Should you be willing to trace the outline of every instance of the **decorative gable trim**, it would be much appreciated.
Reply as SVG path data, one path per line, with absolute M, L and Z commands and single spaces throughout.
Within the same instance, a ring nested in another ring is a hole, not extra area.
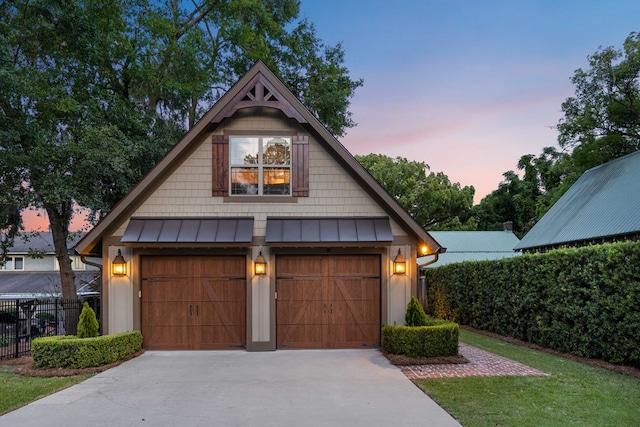
M 85 255 L 102 255 L 101 240 L 128 219 L 135 209 L 174 169 L 206 132 L 210 133 L 215 126 L 210 126 L 221 122 L 242 108 L 261 107 L 276 108 L 305 126 L 313 137 L 338 161 L 389 214 L 406 231 L 428 245 L 431 253 L 439 253 L 445 249 L 430 236 L 366 170 L 293 94 L 262 61 L 257 61 L 220 99 L 211 109 L 167 154 L 75 247 L 76 252 Z M 222 191 L 221 183 L 229 181 L 219 176 L 215 191 Z M 308 185 L 308 177 L 306 182 L 298 183 L 299 192 L 303 193 Z M 301 152 L 295 153 L 309 159 L 303 147 Z M 228 177 L 228 167 L 219 169 Z M 216 159 L 229 159 L 224 154 Z M 223 145 L 218 148 L 224 150 Z
M 294 119 L 300 123 L 308 123 L 301 113 L 289 103 L 284 95 L 279 91 L 275 87 L 263 74 L 259 73 L 254 76 L 233 98 L 222 110 L 211 119 L 211 122 L 218 123 L 224 119 L 232 116 L 240 109 L 256 107 L 265 107 L 277 109 L 281 111 L 288 117 Z

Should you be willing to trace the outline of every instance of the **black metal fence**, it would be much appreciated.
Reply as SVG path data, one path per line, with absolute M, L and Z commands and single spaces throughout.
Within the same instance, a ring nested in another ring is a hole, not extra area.
M 73 300 L 65 300 L 61 298 L 33 299 L 0 299 L 0 359 L 7 359 L 30 355 L 31 349 L 31 341 L 35 338 L 43 336 L 74 334 L 79 314 L 85 301 L 89 303 L 90 307 L 95 311 L 96 317 L 100 320 L 100 296 L 92 296 Z

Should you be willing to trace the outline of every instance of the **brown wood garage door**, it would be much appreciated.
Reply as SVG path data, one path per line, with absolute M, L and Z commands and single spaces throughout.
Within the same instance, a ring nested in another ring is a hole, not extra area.
M 145 347 L 155 349 L 219 349 L 242 348 L 246 345 L 245 333 L 246 281 L 245 256 L 149 256 L 141 258 L 142 288 L 142 331 Z
M 380 255 L 320 256 L 289 256 L 278 256 L 276 261 L 277 319 L 277 348 L 346 348 L 377 347 L 380 343 Z

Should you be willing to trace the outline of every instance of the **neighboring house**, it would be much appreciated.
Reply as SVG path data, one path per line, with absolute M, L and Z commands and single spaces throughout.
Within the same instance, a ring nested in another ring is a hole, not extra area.
M 625 240 L 637 240 L 640 236 L 640 151 L 639 151 L 593 168 L 585 172 L 524 237 L 514 249 L 526 252 L 540 252 L 564 246 L 581 246 L 592 244 Z
M 61 292 L 59 267 L 56 258 L 51 232 L 28 232 L 14 240 L 14 244 L 8 252 L 5 264 L 0 267 L 0 299 L 59 296 Z M 84 264 L 79 257 L 72 249 L 82 235 L 78 235 L 78 237 L 68 243 L 68 248 L 71 253 L 72 267 L 76 275 L 76 286 L 79 294 L 96 294 L 99 290 L 97 277 L 99 272 L 96 267 Z
M 380 345 L 381 324 L 403 324 L 406 304 L 417 289 L 416 253 L 431 255 L 441 251 L 441 246 L 415 222 L 261 61 L 254 65 L 173 148 L 75 247 L 79 254 L 101 256 L 104 269 L 102 285 L 103 333 L 142 330 L 145 348 L 172 349 L 196 349 L 245 348 L 254 352 L 279 348 L 359 348 Z M 399 275 L 394 273 L 394 260 L 405 257 L 407 261 Z
M 439 255 L 438 262 L 426 266 L 427 268 L 432 267 L 439 267 L 448 264 L 466 261 L 471 261 L 494 260 L 513 257 L 521 254 L 512 249 L 520 242 L 517 236 L 510 230 L 503 231 L 431 231 L 430 235 L 443 246 L 447 248 L 445 253 Z M 430 257 L 418 258 L 418 265 L 429 261 Z

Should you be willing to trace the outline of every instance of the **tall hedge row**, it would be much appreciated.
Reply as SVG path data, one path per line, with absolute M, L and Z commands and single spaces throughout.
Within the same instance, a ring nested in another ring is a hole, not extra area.
M 448 319 L 458 323 L 524 340 L 564 352 L 640 367 L 640 242 L 624 242 L 577 248 L 560 249 L 541 254 L 532 254 L 496 261 L 466 262 L 428 269 L 426 273 L 427 299 L 427 312 L 434 317 Z

